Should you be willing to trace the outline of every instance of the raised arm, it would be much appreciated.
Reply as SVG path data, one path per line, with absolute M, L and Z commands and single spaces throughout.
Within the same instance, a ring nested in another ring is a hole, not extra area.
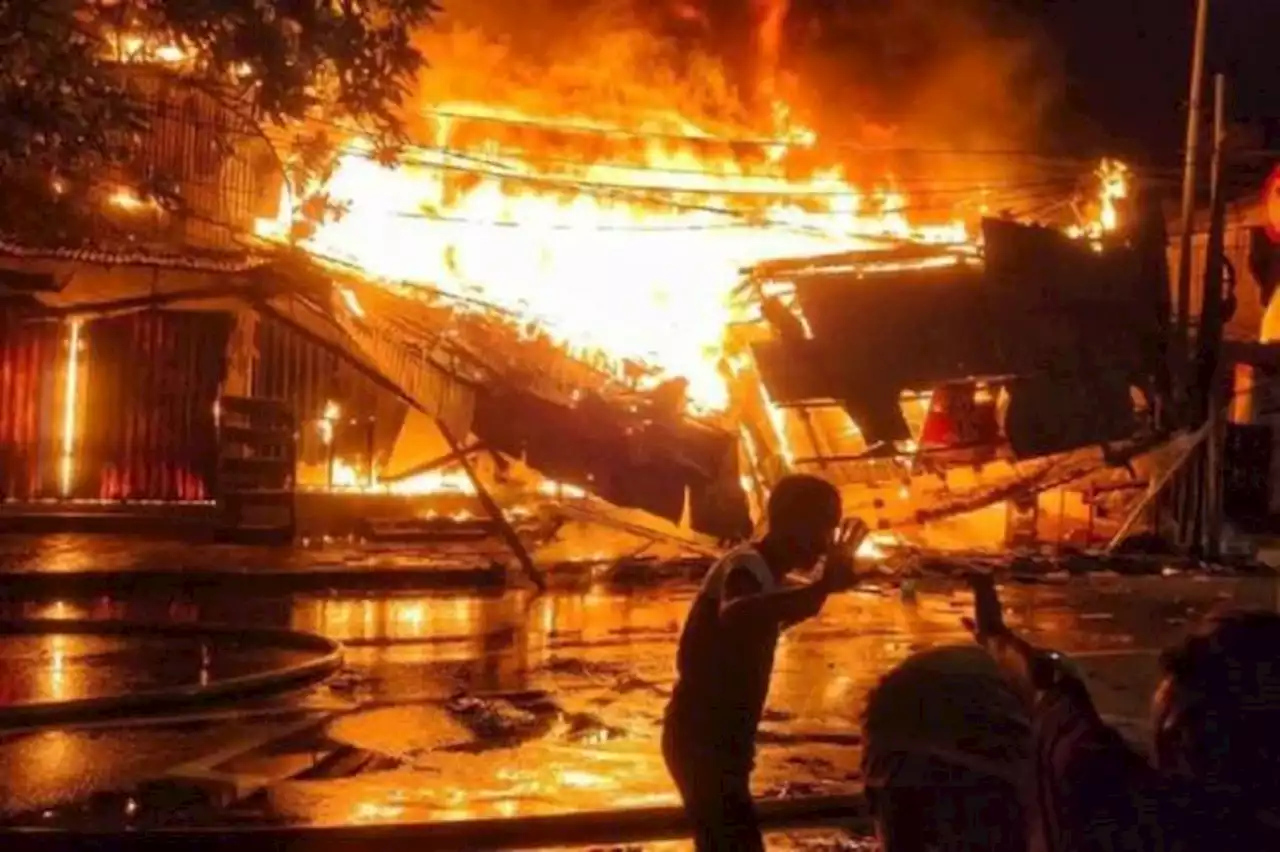
M 1099 717 L 1083 681 L 1059 654 L 1037 648 L 1005 626 L 1001 606 L 990 574 L 971 578 L 975 596 L 975 617 L 964 621 L 980 644 L 988 650 L 1009 681 L 1025 695 L 1032 712 L 1038 807 L 1051 849 L 1065 852 L 1176 848 L 1167 833 L 1177 817 L 1171 808 L 1171 791 L 1157 772 Z

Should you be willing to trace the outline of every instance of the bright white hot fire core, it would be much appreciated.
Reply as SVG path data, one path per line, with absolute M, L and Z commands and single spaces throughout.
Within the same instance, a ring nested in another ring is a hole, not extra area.
M 780 128 L 788 145 L 767 146 L 747 166 L 731 149 L 676 118 L 681 135 L 699 137 L 698 144 L 659 133 L 627 149 L 629 156 L 592 163 L 562 157 L 549 166 L 524 151 L 498 150 L 496 144 L 450 144 L 450 122 L 440 121 L 434 147 L 414 149 L 397 169 L 378 165 L 358 143 L 350 146 L 324 190 L 347 211 L 323 225 L 303 243 L 317 254 L 351 263 L 377 277 L 425 285 L 499 306 L 534 324 L 577 355 L 599 354 L 620 374 L 623 361 L 643 362 L 655 371 L 654 380 L 680 375 L 689 381 L 690 400 L 705 411 L 724 408 L 728 392 L 716 367 L 741 268 L 766 259 L 883 246 L 885 237 L 961 243 L 967 238 L 962 224 L 912 229 L 903 214 L 904 198 L 888 189 L 862 194 L 834 167 L 791 178 L 786 157 L 813 142 L 808 131 Z M 495 109 L 453 105 L 443 112 L 495 115 Z M 293 212 L 283 205 L 281 218 L 264 229 L 268 233 L 285 229 Z M 538 123 L 538 119 L 502 110 L 499 121 Z

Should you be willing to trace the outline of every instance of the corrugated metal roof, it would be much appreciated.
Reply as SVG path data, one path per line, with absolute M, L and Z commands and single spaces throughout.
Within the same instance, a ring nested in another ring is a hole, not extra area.
M 30 246 L 10 237 L 0 236 L 0 256 L 29 260 L 55 260 L 79 262 L 108 266 L 137 266 L 209 272 L 236 273 L 245 272 L 260 268 L 272 262 L 271 258 L 251 255 L 205 256 L 144 250 L 122 250 L 91 246 L 72 247 L 62 246 Z

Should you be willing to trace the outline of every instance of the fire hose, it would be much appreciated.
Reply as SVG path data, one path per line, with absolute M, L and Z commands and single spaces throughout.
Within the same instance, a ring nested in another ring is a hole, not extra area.
M 0 732 L 13 729 L 163 713 L 179 708 L 227 702 L 284 691 L 316 683 L 341 668 L 343 658 L 341 644 L 320 635 L 277 628 L 246 628 L 223 625 L 142 623 L 136 622 L 52 619 L 0 621 L 0 636 L 88 635 L 126 637 L 219 638 L 241 642 L 254 641 L 271 646 L 310 653 L 314 656 L 302 662 L 202 684 L 190 684 L 85 698 L 0 705 Z
M 527 849 L 645 842 L 689 837 L 692 827 L 679 807 L 649 807 L 522 817 L 376 825 L 229 827 L 103 831 L 78 831 L 47 829 L 0 830 L 0 841 L 6 850 L 62 851 L 73 849 L 127 848 L 141 852 L 171 849 L 248 852 L 255 850 L 305 850 L 309 852 L 376 849 L 380 852 L 419 852 L 431 850 Z M 861 834 L 869 834 L 872 827 L 864 796 L 828 796 L 758 801 L 757 808 L 760 824 L 764 831 L 837 826 Z

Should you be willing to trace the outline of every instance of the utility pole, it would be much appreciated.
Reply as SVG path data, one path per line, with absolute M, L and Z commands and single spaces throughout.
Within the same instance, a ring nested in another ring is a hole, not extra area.
M 1221 509 L 1223 434 L 1225 423 L 1221 392 L 1222 374 L 1219 362 L 1224 327 L 1225 201 L 1221 177 L 1225 139 L 1225 77 L 1219 73 L 1214 80 L 1214 129 L 1211 174 L 1211 221 L 1206 257 L 1201 317 L 1197 350 L 1197 416 L 1207 419 L 1205 479 L 1203 491 L 1203 551 L 1206 559 L 1217 559 L 1220 550 L 1222 518 Z
M 1177 281 L 1176 318 L 1171 350 L 1175 380 L 1175 397 L 1184 418 L 1191 413 L 1192 406 L 1189 392 L 1190 315 L 1192 240 L 1195 206 L 1195 191 L 1206 35 L 1207 31 L 1209 0 L 1198 0 L 1191 71 L 1189 105 L 1186 134 L 1182 199 L 1180 248 L 1178 258 Z

